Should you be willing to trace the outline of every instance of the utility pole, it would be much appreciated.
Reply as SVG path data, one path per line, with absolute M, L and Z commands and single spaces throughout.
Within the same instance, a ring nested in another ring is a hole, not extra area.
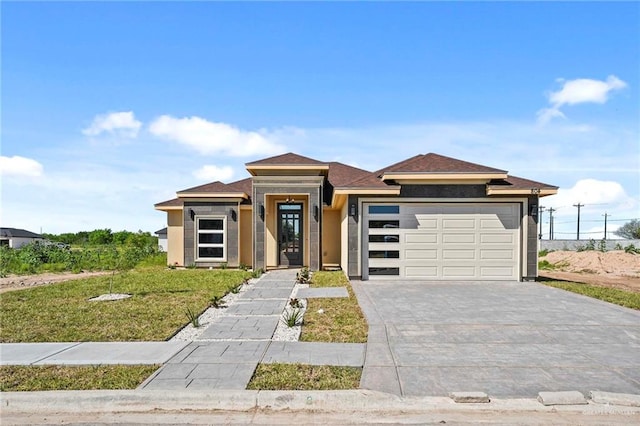
M 584 205 L 579 203 L 575 205 L 573 205 L 573 206 L 578 208 L 577 225 L 577 240 L 580 240 L 580 210 Z
M 608 216 L 610 216 L 609 214 L 605 212 L 604 217 L 604 240 L 608 239 L 607 238 L 607 220 Z
M 549 215 L 549 240 L 553 240 L 553 212 L 557 210 L 551 207 L 548 209 Z
M 542 215 L 545 210 L 545 207 L 543 206 L 539 206 L 539 210 L 538 217 L 540 223 L 539 224 L 539 240 L 543 239 L 542 238 L 543 231 L 542 230 L 543 221 L 542 219 Z

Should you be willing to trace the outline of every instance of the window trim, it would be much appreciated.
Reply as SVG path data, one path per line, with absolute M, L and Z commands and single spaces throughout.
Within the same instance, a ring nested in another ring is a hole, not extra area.
M 196 215 L 194 222 L 195 222 L 194 232 L 195 236 L 195 249 L 194 258 L 196 262 L 227 262 L 227 215 Z M 222 220 L 223 223 L 222 230 L 200 230 L 200 220 Z M 224 237 L 222 243 L 199 243 L 199 234 L 220 234 Z M 200 253 L 199 249 L 202 248 L 217 248 L 219 247 L 223 249 L 223 257 L 200 257 Z

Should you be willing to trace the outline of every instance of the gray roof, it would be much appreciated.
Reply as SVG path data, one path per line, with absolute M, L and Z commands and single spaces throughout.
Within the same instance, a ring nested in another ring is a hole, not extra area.
M 11 228 L 6 228 L 2 227 L 4 228 L 0 228 L 0 237 L 10 238 L 14 237 L 19 238 L 44 238 L 40 235 L 23 229 Z
M 167 233 L 167 227 L 161 229 L 157 231 L 155 231 L 156 236 L 157 235 L 166 235 Z

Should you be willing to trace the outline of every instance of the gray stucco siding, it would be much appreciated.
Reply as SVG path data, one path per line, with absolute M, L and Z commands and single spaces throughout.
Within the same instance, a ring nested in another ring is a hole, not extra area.
M 218 266 L 222 263 L 226 263 L 230 266 L 235 267 L 239 265 L 239 225 L 238 221 L 239 211 L 239 207 L 237 202 L 220 202 L 216 203 L 202 202 L 185 202 L 184 207 L 184 247 L 185 265 L 191 265 L 195 264 L 200 267 Z M 196 247 L 195 217 L 192 218 L 190 212 L 192 210 L 195 216 L 226 216 L 226 262 L 210 262 L 196 261 L 195 245 Z M 231 210 L 236 211 L 236 220 L 233 220 Z

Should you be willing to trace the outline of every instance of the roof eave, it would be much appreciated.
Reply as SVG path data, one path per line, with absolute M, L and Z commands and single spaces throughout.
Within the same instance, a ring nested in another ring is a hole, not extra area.
M 508 176 L 507 172 L 483 173 L 448 172 L 432 173 L 399 172 L 392 172 L 390 173 L 384 172 L 381 177 L 382 181 L 392 180 L 397 181 L 471 181 L 475 182 L 482 181 L 488 182 L 495 179 L 506 179 Z

